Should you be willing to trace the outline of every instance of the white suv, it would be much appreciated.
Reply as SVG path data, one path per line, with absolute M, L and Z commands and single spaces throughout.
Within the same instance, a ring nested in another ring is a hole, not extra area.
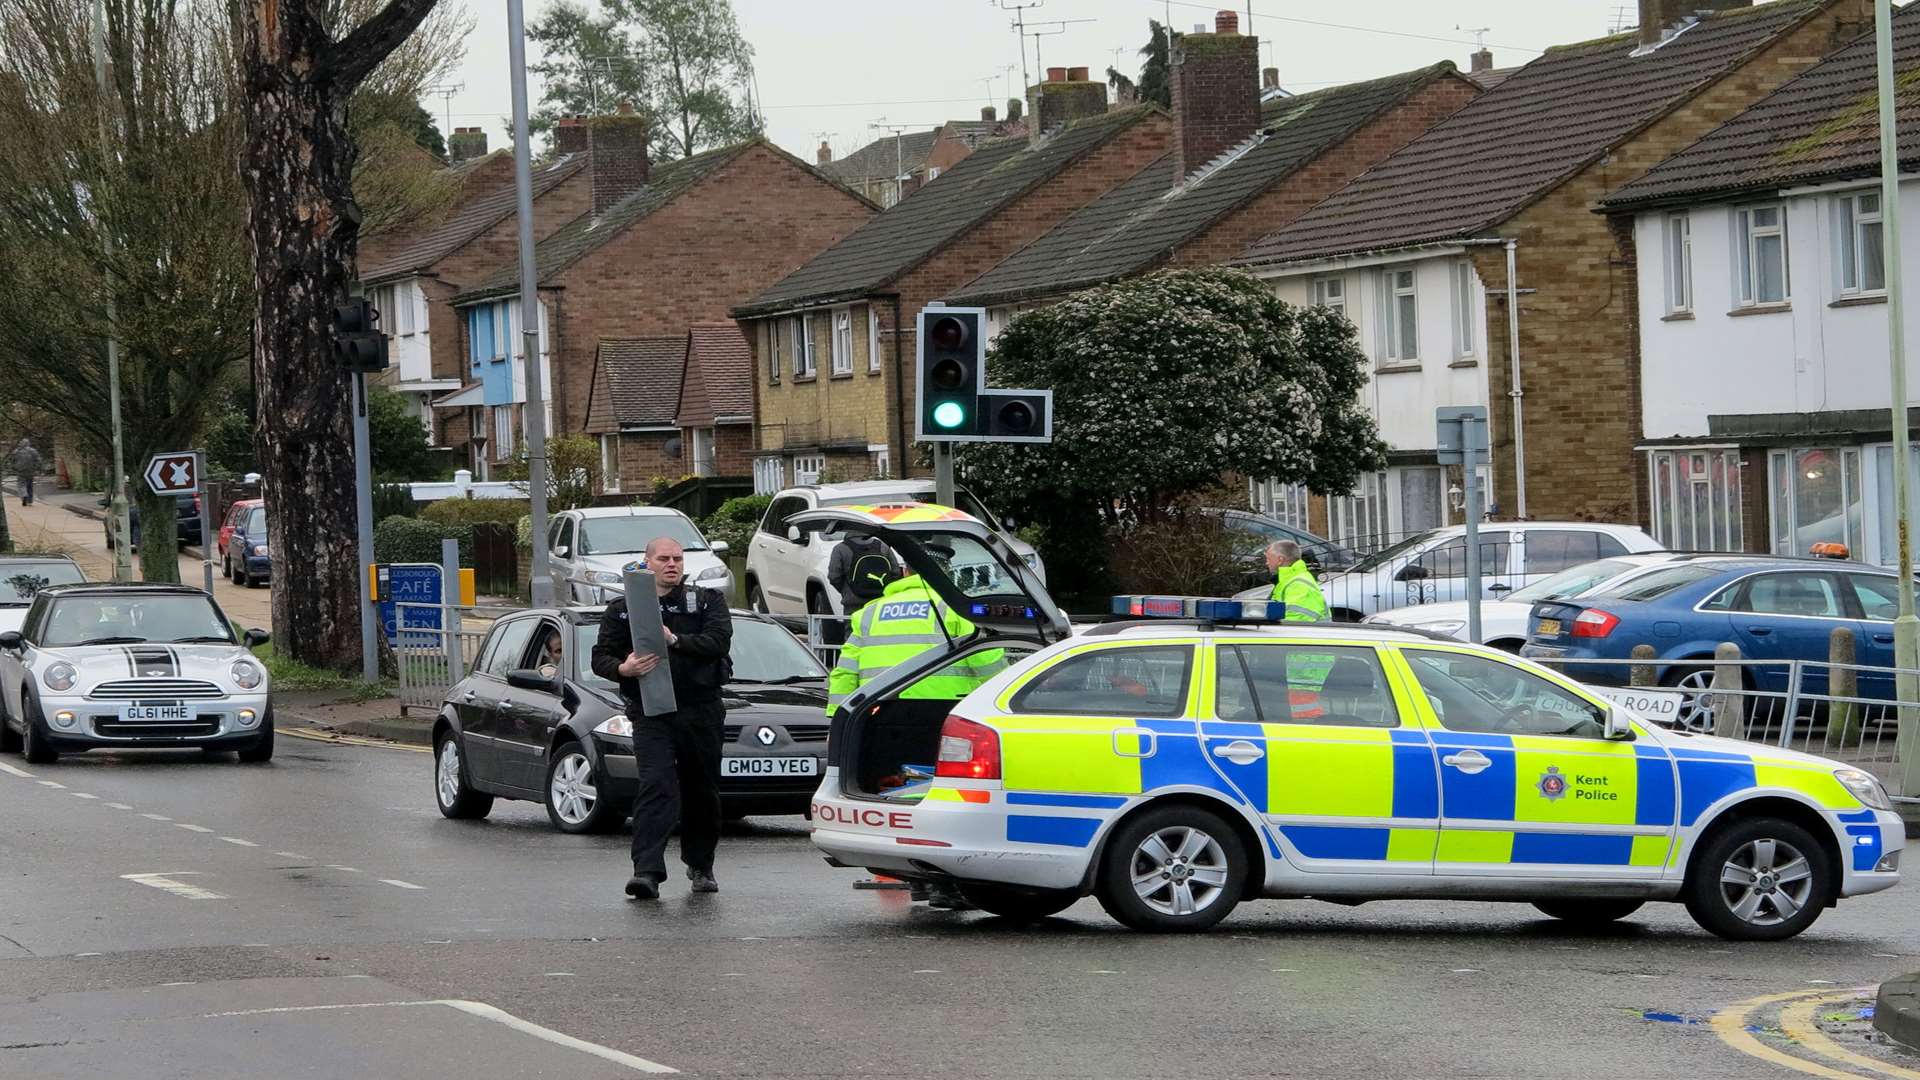
M 794 515 L 823 507 L 934 502 L 935 486 L 931 479 L 905 479 L 791 487 L 776 493 L 752 540 L 747 557 L 746 592 L 748 605 L 758 611 L 785 614 L 843 614 L 838 593 L 827 580 L 830 555 L 841 539 L 837 532 L 814 525 L 789 525 Z M 955 508 L 968 513 L 999 533 L 1037 576 L 1046 579 L 1042 560 L 1030 545 L 1012 535 L 966 488 L 956 488 Z
M 601 604 L 624 593 L 622 574 L 625 565 L 641 560 L 647 541 L 663 535 L 679 541 L 685 550 L 686 581 L 731 595 L 733 582 L 724 558 L 728 546 L 723 542 L 709 543 L 688 516 L 671 508 L 639 506 L 581 508 L 553 514 L 549 527 L 549 562 L 556 600 L 561 604 Z

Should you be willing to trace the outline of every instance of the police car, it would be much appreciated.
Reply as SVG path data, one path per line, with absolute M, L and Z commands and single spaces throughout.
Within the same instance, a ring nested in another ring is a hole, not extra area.
M 1843 763 L 1787 750 L 1660 729 L 1549 669 L 1496 650 L 1397 628 L 1279 622 L 1278 604 L 1169 597 L 1118 598 L 1122 619 L 1073 633 L 1045 590 L 988 529 L 957 511 L 902 522 L 887 508 L 839 508 L 809 515 L 880 537 L 980 631 L 895 669 L 851 696 L 833 720 L 828 769 L 812 802 L 813 840 L 833 863 L 915 880 L 953 883 L 974 906 L 1008 918 L 1043 919 L 1091 893 L 1116 920 L 1143 931 L 1196 931 L 1215 925 L 1245 899 L 1308 897 L 1349 904 L 1384 898 L 1528 901 L 1549 916 L 1585 924 L 1622 919 L 1650 901 L 1683 902 L 1701 926 L 1728 939 L 1779 940 L 1800 933 L 1837 900 L 1896 885 L 1904 828 L 1877 779 Z M 999 650 L 1008 666 L 955 703 L 901 692 L 986 650 Z M 968 572 L 957 586 L 953 566 L 988 562 L 993 573 Z

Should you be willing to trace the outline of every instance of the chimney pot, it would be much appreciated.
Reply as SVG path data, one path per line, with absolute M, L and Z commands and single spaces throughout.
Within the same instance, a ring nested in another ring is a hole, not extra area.
M 990 123 L 997 122 L 997 112 L 995 106 L 988 105 L 981 108 L 981 121 Z
M 1236 12 L 1229 10 L 1221 10 L 1216 13 L 1215 22 L 1215 32 L 1221 34 L 1238 34 L 1238 16 Z
M 1278 89 L 1280 85 L 1280 75 L 1278 67 L 1267 67 L 1262 70 L 1262 89 Z
M 617 111 L 617 115 L 635 115 L 634 106 L 629 102 L 623 101 L 618 104 Z
M 1493 70 L 1494 65 L 1494 57 L 1490 50 L 1482 48 L 1470 55 L 1470 73 L 1482 73 Z
M 1066 81 L 1068 69 L 1065 67 L 1049 67 L 1046 71 L 1046 82 L 1061 82 Z
M 1090 81 L 1090 69 L 1087 67 L 1070 67 L 1068 73 L 1068 81 L 1075 82 L 1083 82 Z
M 646 122 L 634 113 L 630 105 L 623 105 L 619 114 L 599 118 L 582 128 L 589 134 L 592 210 L 596 218 L 627 197 L 645 187 L 649 180 L 648 131 Z
M 833 158 L 831 147 L 825 140 L 822 140 L 817 150 L 817 163 L 823 165 L 831 162 Z

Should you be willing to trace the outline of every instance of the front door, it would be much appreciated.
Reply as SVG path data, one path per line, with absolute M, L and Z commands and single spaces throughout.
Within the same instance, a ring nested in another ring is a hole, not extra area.
M 1202 736 L 1209 761 L 1263 815 L 1269 829 L 1283 844 L 1287 860 L 1310 871 L 1430 874 L 1440 814 L 1434 757 L 1427 735 L 1408 714 L 1377 652 L 1371 647 L 1273 643 L 1270 638 L 1218 644 L 1213 651 L 1213 708 L 1205 714 Z
M 495 750 L 502 782 L 527 790 L 542 790 L 545 782 L 546 753 L 558 714 L 564 712 L 555 694 L 506 685 L 502 691 L 494 722 Z M 565 638 L 558 623 L 549 619 L 540 621 L 514 667 L 554 672 L 557 677 L 565 669 L 561 652 Z
M 506 674 L 518 665 L 539 622 L 531 617 L 499 622 L 487 641 L 471 676 L 455 689 L 454 703 L 465 737 L 463 741 L 473 778 L 494 785 L 513 784 L 496 748 L 500 725 L 498 714 L 507 693 Z
M 1856 662 L 1863 666 L 1882 669 L 1897 667 L 1894 648 L 1893 621 L 1898 613 L 1899 600 L 1897 579 L 1890 576 L 1859 573 L 1843 574 L 1856 609 L 1857 618 L 1852 624 L 1856 637 Z M 1882 700 L 1895 699 L 1893 676 L 1880 671 L 1859 672 L 1858 687 L 1860 697 Z
M 1441 824 L 1434 873 L 1446 877 L 1541 876 L 1605 880 L 1658 879 L 1671 859 L 1676 795 L 1673 767 L 1665 751 L 1653 743 L 1604 739 L 1605 705 L 1511 662 L 1470 651 L 1434 646 L 1400 651 L 1421 694 L 1419 702 L 1440 763 Z

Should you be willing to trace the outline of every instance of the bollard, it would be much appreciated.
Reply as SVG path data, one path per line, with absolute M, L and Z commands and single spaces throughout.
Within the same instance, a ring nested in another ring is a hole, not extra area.
M 1712 687 L 1715 692 L 1712 705 L 1714 736 L 1736 739 L 1743 737 L 1743 700 L 1739 692 L 1742 688 L 1741 668 L 1738 664 L 1741 654 L 1738 644 L 1723 642 L 1716 647 L 1714 673 Z
M 1655 685 L 1654 668 L 1651 664 L 1643 664 L 1635 663 L 1630 670 L 1630 685 L 1634 687 L 1651 687 Z M 1652 645 L 1643 643 L 1633 647 L 1631 655 L 1634 660 L 1651 660 L 1658 654 Z
M 1856 640 L 1853 631 L 1846 627 L 1836 627 L 1830 632 L 1829 649 L 1829 705 L 1828 728 L 1830 740 L 1837 739 L 1836 745 L 1846 747 L 1857 746 L 1863 734 L 1863 717 L 1860 703 L 1851 699 L 1858 698 L 1858 671 L 1841 665 L 1851 665 L 1857 662 Z

